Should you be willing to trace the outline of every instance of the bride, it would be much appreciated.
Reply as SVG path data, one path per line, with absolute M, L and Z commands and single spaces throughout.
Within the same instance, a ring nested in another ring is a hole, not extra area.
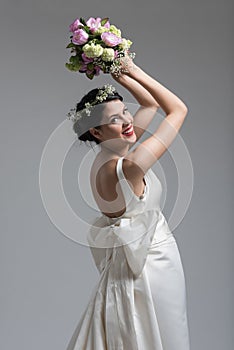
M 139 67 L 127 55 L 122 61 L 123 72 L 118 76 L 112 75 L 115 80 L 129 91 L 141 106 L 133 116 L 128 109 L 123 98 L 111 84 L 92 90 L 77 103 L 73 119 L 73 129 L 79 140 L 94 142 L 100 146 L 100 151 L 92 164 L 90 182 L 94 198 L 102 214 L 101 218 L 92 227 L 89 234 L 89 242 L 95 263 L 100 273 L 100 279 L 68 345 L 66 350 L 124 350 L 190 350 L 186 302 L 186 289 L 183 268 L 176 241 L 160 208 L 160 199 L 162 191 L 161 183 L 151 168 L 170 146 L 184 122 L 188 109 L 182 100 Z M 154 132 L 132 150 L 132 146 L 137 142 L 149 125 L 160 106 L 167 115 Z

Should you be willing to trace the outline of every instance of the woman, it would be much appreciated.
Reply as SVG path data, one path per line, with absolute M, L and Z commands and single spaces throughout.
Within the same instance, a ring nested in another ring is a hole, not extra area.
M 136 99 L 141 106 L 133 117 L 124 104 L 123 99 L 112 86 L 106 85 L 102 88 L 90 91 L 77 105 L 73 128 L 80 140 L 96 142 L 100 147 L 91 169 L 90 180 L 94 198 L 103 215 L 93 223 L 89 232 L 88 239 L 95 263 L 100 273 L 100 278 L 88 304 L 74 332 L 66 350 L 186 350 L 190 349 L 186 302 L 186 289 L 183 268 L 175 238 L 169 227 L 160 207 L 160 199 L 162 191 L 161 183 L 151 168 L 168 148 L 176 136 L 184 121 L 188 111 L 186 105 L 174 94 L 146 73 L 127 56 L 122 62 L 122 73 L 117 77 L 112 75 L 115 80 L 127 89 Z M 152 135 L 139 144 L 134 150 L 130 150 L 146 129 L 160 106 L 165 111 L 166 117 Z

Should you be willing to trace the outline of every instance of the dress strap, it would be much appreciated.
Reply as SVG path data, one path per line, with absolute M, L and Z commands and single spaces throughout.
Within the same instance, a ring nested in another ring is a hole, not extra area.
M 132 201 L 135 196 L 124 174 L 122 166 L 123 160 L 124 157 L 120 157 L 117 162 L 116 168 L 118 180 L 124 196 L 126 204 L 126 212 L 128 208 L 127 205 Z
M 140 200 L 145 198 L 145 195 L 147 191 L 148 184 L 146 178 L 146 176 L 144 177 L 145 181 L 145 189 L 143 195 L 139 197 L 136 195 L 130 185 L 123 172 L 123 168 L 122 165 L 124 157 L 120 157 L 117 162 L 116 171 L 117 169 L 117 174 L 121 188 L 125 198 L 126 203 L 126 207 L 128 203 L 134 199 L 136 200 L 134 201 L 140 201 Z

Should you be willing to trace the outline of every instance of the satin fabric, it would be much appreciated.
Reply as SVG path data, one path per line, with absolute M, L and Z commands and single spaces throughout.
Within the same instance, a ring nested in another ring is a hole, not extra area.
M 162 185 L 151 168 L 144 176 L 146 184 L 144 194 L 140 197 L 136 196 L 125 176 L 122 168 L 123 156 L 117 160 L 116 171 L 126 204 L 126 212 L 118 218 L 110 218 L 104 215 L 95 218 L 89 231 L 87 237 L 95 264 L 100 274 L 100 279 L 94 288 L 89 302 L 85 309 L 79 322 L 73 333 L 66 350 L 190 350 L 190 344 L 187 314 L 185 277 L 178 247 L 175 239 L 160 208 L 160 200 L 162 192 Z

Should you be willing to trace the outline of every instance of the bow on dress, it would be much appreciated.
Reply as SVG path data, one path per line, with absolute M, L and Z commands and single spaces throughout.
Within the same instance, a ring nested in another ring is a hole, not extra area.
M 117 218 L 115 222 L 111 224 L 106 224 L 106 217 L 104 216 L 96 218 L 95 219 L 90 229 L 87 237 L 95 263 L 100 273 L 108 266 L 108 262 L 111 258 L 114 265 L 115 264 L 117 270 L 116 258 L 120 253 L 124 257 L 134 276 L 137 277 L 141 274 L 143 268 L 147 257 L 147 253 L 156 229 L 160 216 L 160 209 L 153 208 L 129 217 L 123 217 Z M 121 258 L 119 263 L 124 261 Z

